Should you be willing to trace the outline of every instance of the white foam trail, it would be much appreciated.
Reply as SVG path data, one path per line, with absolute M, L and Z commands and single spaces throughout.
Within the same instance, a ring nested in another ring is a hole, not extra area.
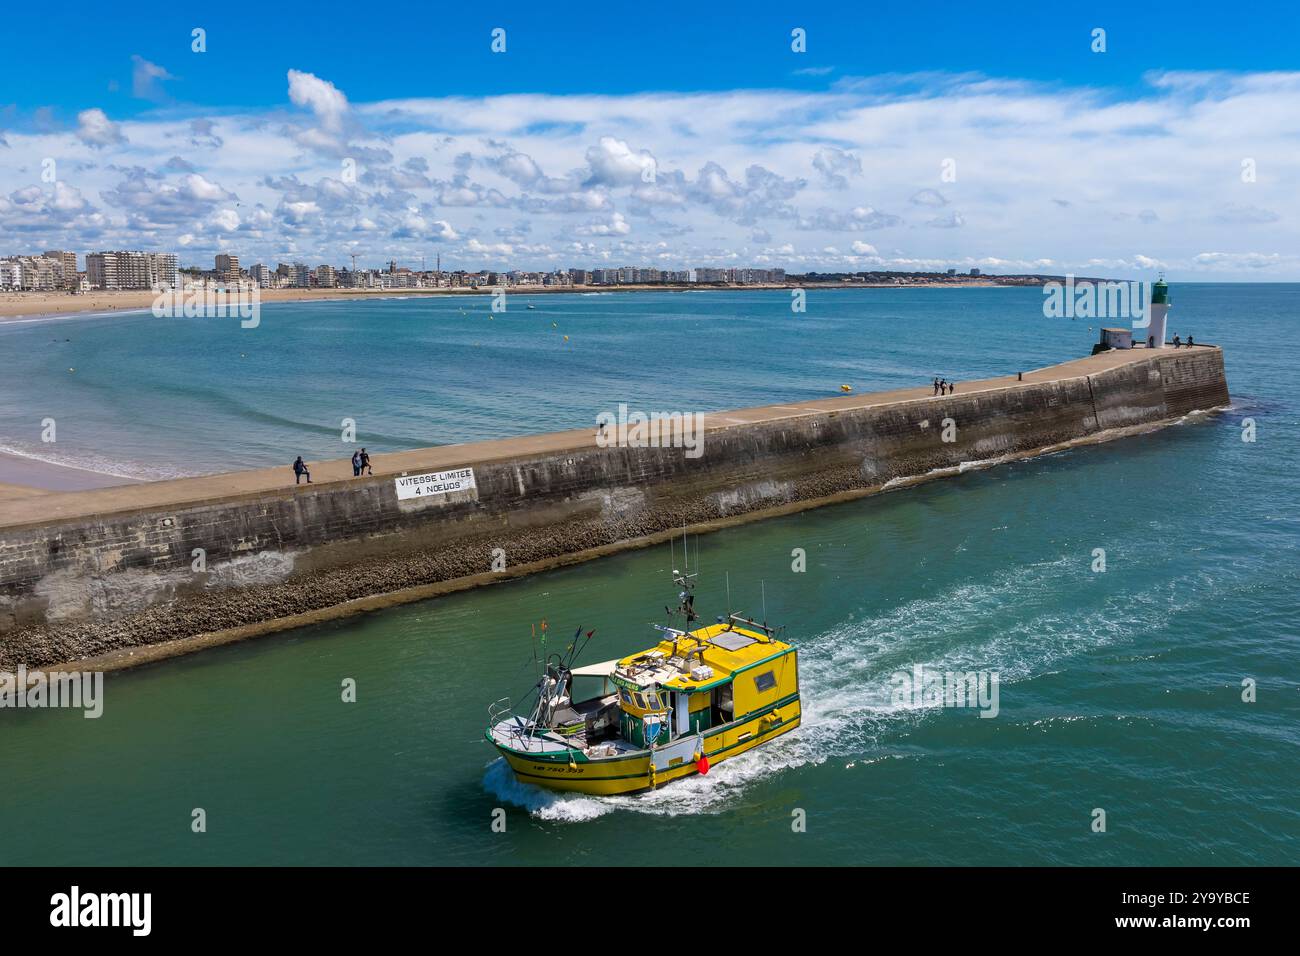
M 882 490 L 887 490 L 916 483 L 933 478 L 958 475 L 974 470 L 981 470 L 1018 460 L 1029 460 L 1041 456 L 1004 455 L 993 458 L 963 461 L 954 466 L 946 466 L 932 469 L 921 474 L 901 476 L 889 480 L 881 486 Z

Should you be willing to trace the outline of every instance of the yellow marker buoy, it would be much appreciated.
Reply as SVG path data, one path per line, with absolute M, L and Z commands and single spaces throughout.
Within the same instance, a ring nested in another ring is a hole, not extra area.
M 848 393 L 852 391 L 852 386 L 847 384 L 841 384 L 840 388 L 842 392 Z

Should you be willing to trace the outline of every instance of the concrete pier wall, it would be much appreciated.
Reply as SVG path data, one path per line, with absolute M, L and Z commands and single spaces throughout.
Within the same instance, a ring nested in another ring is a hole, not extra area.
M 38 666 L 220 631 L 254 632 L 271 622 L 328 610 L 394 591 L 416 596 L 433 584 L 492 580 L 494 557 L 504 560 L 509 574 L 695 526 L 878 490 L 890 482 L 972 462 L 1024 455 L 1115 430 L 1171 421 L 1191 411 L 1229 403 L 1221 350 L 1202 348 L 1102 355 L 1016 377 L 961 386 L 957 394 L 935 398 L 928 389 L 710 415 L 700 458 L 688 458 L 681 448 L 598 447 L 590 430 L 438 450 L 438 463 L 474 468 L 475 489 L 435 497 L 399 501 L 394 473 L 301 486 L 269 487 L 214 496 L 220 478 L 160 483 L 151 503 L 150 486 L 136 486 L 128 496 L 103 492 L 45 496 L 0 516 L 0 664 Z M 423 461 L 415 452 L 391 457 L 396 465 Z

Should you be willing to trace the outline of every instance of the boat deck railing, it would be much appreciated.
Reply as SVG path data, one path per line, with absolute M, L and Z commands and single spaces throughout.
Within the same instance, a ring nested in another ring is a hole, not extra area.
M 506 697 L 498 700 L 489 705 L 488 709 L 489 719 L 489 727 L 494 727 L 506 718 L 510 716 L 513 710 L 513 703 L 510 698 Z

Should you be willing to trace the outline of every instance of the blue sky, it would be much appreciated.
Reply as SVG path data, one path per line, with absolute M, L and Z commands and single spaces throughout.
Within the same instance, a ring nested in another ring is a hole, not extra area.
M 329 77 L 355 101 L 455 95 L 476 96 L 523 92 L 610 94 L 771 87 L 819 90 L 843 75 L 972 71 L 1046 82 L 1134 90 L 1146 70 L 1282 70 L 1296 67 L 1300 42 L 1300 4 L 1107 2 L 953 3 L 655 3 L 589 8 L 543 4 L 375 4 L 314 0 L 309 4 L 262 4 L 217 12 L 220 7 L 159 4 L 140 16 L 99 16 L 85 3 L 13 4 L 5 12 L 0 101 L 27 110 L 46 105 L 71 114 L 92 104 L 129 116 L 152 107 L 130 96 L 131 54 L 159 63 L 178 78 L 168 86 L 178 101 L 215 108 L 270 106 L 282 101 L 283 76 L 291 68 Z M 493 57 L 489 50 L 490 30 L 506 27 L 509 57 Z M 1087 39 L 1095 26 L 1107 29 L 1107 56 L 1092 55 Z M 808 30 L 808 53 L 797 57 L 789 48 L 792 27 Z M 203 57 L 190 53 L 190 31 L 206 28 L 209 50 Z M 824 74 L 798 74 L 808 68 L 830 70 Z M 68 56 L 53 56 L 56 41 Z
M 176 248 L 184 260 L 207 264 L 215 251 L 236 251 L 247 261 L 299 258 L 341 264 L 354 251 L 368 264 L 438 254 L 462 267 L 751 264 L 803 269 L 981 267 L 994 271 L 1169 272 L 1172 277 L 1299 279 L 1300 12 L 1293 6 L 1132 3 L 619 5 L 600 9 L 524 4 L 493 8 L 320 2 L 289 8 L 159 7 L 139 16 L 95 16 L 87 4 L 13 5 L 0 38 L 0 235 L 16 245 Z M 506 54 L 489 49 L 494 27 L 506 29 Z M 807 31 L 807 53 L 790 50 L 795 27 Z M 206 30 L 206 52 L 190 50 L 194 27 Z M 1092 51 L 1094 28 L 1105 29 L 1105 53 Z

